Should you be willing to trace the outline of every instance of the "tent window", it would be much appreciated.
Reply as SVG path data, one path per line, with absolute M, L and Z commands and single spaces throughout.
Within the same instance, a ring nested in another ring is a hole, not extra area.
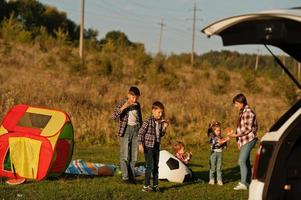
M 47 125 L 51 118 L 51 116 L 47 115 L 38 114 L 34 113 L 30 113 L 26 112 L 22 117 L 18 123 L 17 125 L 20 126 L 32 128 L 38 128 L 43 129 Z
M 9 148 L 8 150 L 5 157 L 4 166 L 4 170 L 11 171 L 13 171 L 11 169 L 10 154 Z

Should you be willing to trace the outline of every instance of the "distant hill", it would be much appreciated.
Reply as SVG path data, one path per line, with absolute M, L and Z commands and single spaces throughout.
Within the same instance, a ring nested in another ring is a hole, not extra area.
M 298 99 L 296 88 L 275 64 L 270 56 L 259 56 L 258 71 L 254 71 L 256 55 L 225 51 L 218 52 L 214 51 L 201 55 L 196 55 L 194 67 L 190 65 L 190 54 L 151 55 L 146 52 L 143 44 L 130 41 L 125 34 L 119 31 L 110 31 L 102 40 L 96 40 L 93 30 L 85 41 L 85 62 L 83 66 L 78 57 L 78 42 L 72 39 L 71 32 L 59 26 L 50 30 L 44 23 L 37 26 L 38 22 L 20 21 L 19 13 L 13 15 L 9 12 L 0 12 L 6 15 L 1 14 L 0 41 L 0 119 L 4 116 L 8 109 L 17 104 L 26 104 L 61 109 L 70 114 L 75 128 L 76 143 L 84 144 L 117 143 L 116 131 L 117 123 L 113 122 L 110 117 L 117 100 L 126 96 L 128 88 L 132 85 L 138 86 L 142 93 L 140 100 L 145 118 L 150 114 L 151 104 L 153 100 L 161 100 L 166 106 L 166 114 L 172 123 L 164 140 L 165 145 L 174 140 L 180 139 L 191 145 L 200 145 L 207 141 L 206 135 L 208 123 L 214 119 L 222 122 L 222 128 L 235 127 L 238 112 L 234 108 L 232 104 L 232 97 L 238 93 L 245 93 L 250 104 L 257 112 L 261 136 L 270 127 L 290 105 Z M 64 14 L 51 7 L 41 5 L 41 14 L 52 12 L 62 16 L 62 21 L 68 21 Z M 296 62 L 285 56 L 285 62 L 296 75 Z M 0 0 L 0 10 L 8 11 L 8 3 Z M 38 7 L 40 4 L 35 1 L 13 1 L 13 3 L 32 3 Z

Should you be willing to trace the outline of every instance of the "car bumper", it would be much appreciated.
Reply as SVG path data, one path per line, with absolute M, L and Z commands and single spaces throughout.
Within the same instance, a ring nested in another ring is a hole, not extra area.
M 264 182 L 263 182 L 256 180 L 252 180 L 252 181 L 249 187 L 249 198 L 247 199 L 252 200 L 262 200 L 263 189 L 264 187 Z

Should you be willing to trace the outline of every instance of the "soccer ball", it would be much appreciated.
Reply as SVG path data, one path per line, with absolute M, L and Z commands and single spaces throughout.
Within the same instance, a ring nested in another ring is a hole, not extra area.
M 159 179 L 166 179 L 171 182 L 173 182 L 182 183 L 187 181 L 192 178 L 192 174 L 188 167 L 184 164 L 172 154 L 165 150 L 161 150 L 163 151 L 160 151 L 159 164 Z

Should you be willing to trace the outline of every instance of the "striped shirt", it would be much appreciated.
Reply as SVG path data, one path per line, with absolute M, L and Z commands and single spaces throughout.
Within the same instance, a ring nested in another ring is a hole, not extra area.
M 238 141 L 237 141 L 240 147 L 245 144 L 257 138 L 257 135 L 258 125 L 255 112 L 248 106 L 250 105 L 246 105 L 243 109 L 240 110 L 238 123 L 236 133 L 238 136 Z
M 139 129 L 138 138 L 138 142 L 144 146 L 147 147 L 152 148 L 155 146 L 155 142 L 159 142 L 160 144 L 161 139 L 165 134 L 165 129 L 162 128 L 162 122 L 159 122 L 159 138 L 156 137 L 158 137 L 156 133 L 156 125 L 155 120 L 153 116 L 151 116 L 141 125 L 143 126 Z
M 121 137 L 123 137 L 124 134 L 127 126 L 128 125 L 129 111 L 133 109 L 131 106 L 121 111 L 121 107 L 126 103 L 127 99 L 122 99 L 124 100 L 121 100 L 117 103 L 114 111 L 112 115 L 112 119 L 115 120 L 119 120 L 119 127 L 117 135 Z M 142 122 L 142 117 L 140 104 L 137 101 L 137 105 L 135 107 L 136 111 L 137 109 L 138 117 L 138 126 L 140 129 Z

